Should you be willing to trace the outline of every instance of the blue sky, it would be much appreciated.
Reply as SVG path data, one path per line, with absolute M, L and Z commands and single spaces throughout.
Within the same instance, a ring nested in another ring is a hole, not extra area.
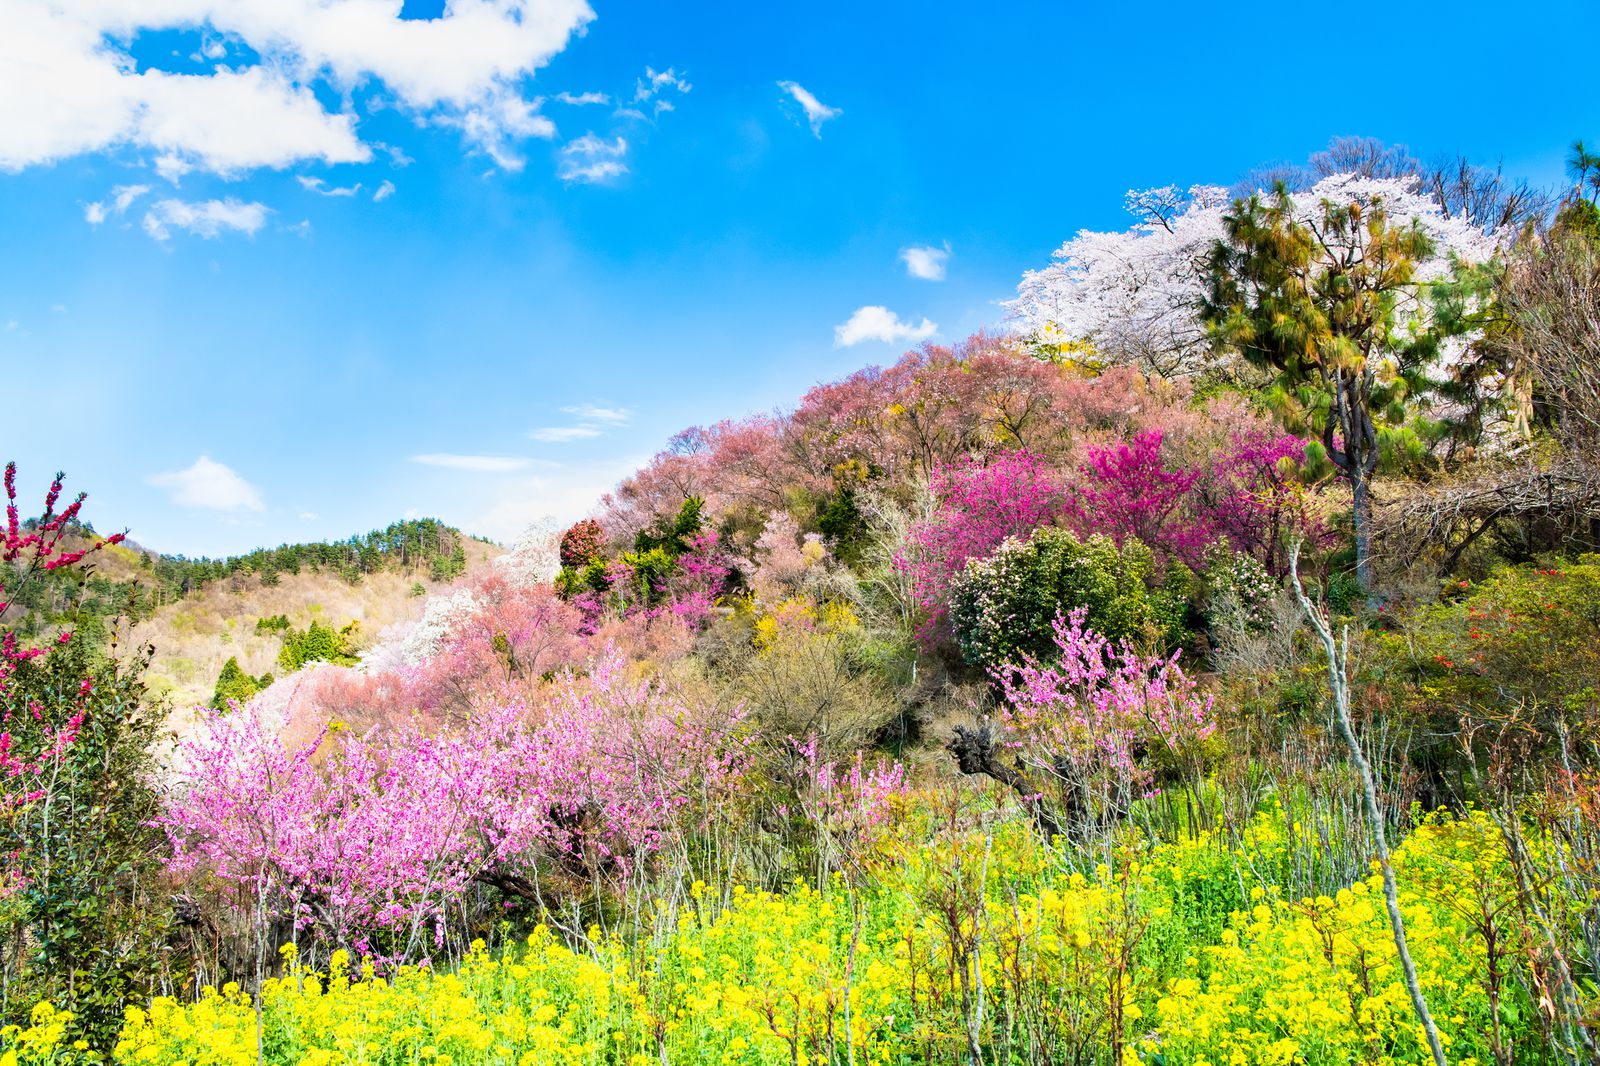
M 0 0 L 0 453 L 19 460 L 31 496 L 57 467 L 91 495 L 89 518 L 162 550 L 213 555 L 282 541 L 339 537 L 424 513 L 504 540 L 544 513 L 569 520 L 682 427 L 791 403 L 810 385 L 896 356 L 924 332 L 947 342 L 999 322 L 1019 277 L 1079 228 L 1121 228 L 1127 188 L 1233 180 L 1256 164 L 1301 159 L 1339 134 L 1404 142 L 1422 159 L 1457 151 L 1543 184 L 1558 184 L 1567 143 L 1600 134 L 1589 63 L 1600 20 L 1592 3 L 1523 5 L 1513 20 L 1488 3 L 1408 4 L 1377 17 L 1339 7 L 873 3 L 655 4 L 570 0 L 456 0 L 455 4 L 353 0 L 87 0 L 65 17 L 40 0 Z M 921 247 L 921 274 L 913 276 L 902 253 Z

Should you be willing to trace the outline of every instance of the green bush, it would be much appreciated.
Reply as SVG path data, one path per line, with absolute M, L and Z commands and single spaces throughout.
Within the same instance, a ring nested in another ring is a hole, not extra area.
M 354 635 L 360 623 L 353 621 L 337 630 L 313 620 L 308 630 L 290 630 L 285 634 L 284 643 L 278 658 L 279 665 L 289 674 L 312 662 L 319 661 L 352 667 L 357 662 Z
M 1052 625 L 1057 616 L 1078 607 L 1087 608 L 1086 624 L 1114 640 L 1128 638 L 1144 644 L 1170 644 L 1181 638 L 1191 574 L 1179 566 L 1158 583 L 1149 549 L 1134 539 L 1120 546 L 1099 534 L 1082 541 L 1063 529 L 1042 528 L 1025 541 L 1010 539 L 987 558 L 970 561 L 955 583 L 949 612 L 956 639 L 965 661 L 987 670 L 1028 655 L 1048 657 L 1054 649 Z
M 274 677 L 269 673 L 256 677 L 245 672 L 235 657 L 230 657 L 220 673 L 210 705 L 219 711 L 228 709 L 230 704 L 242 704 L 256 693 L 272 683 Z

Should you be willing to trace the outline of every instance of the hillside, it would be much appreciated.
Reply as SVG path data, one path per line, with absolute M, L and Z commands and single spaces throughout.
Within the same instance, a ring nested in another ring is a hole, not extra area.
M 28 555 L 20 642 L 0 635 L 0 1024 L 0 1066 L 125 1062 L 799 1066 L 1535 1064 L 1600 1062 L 1600 468 L 1600 205 L 1575 197 L 1529 226 L 1472 223 L 1415 180 L 1339 171 L 1240 200 L 1204 186 L 1129 198 L 1163 211 L 1119 234 L 1080 233 L 1020 285 L 1030 328 L 922 346 L 810 388 L 783 409 L 684 429 L 563 533 L 537 526 L 502 552 L 432 522 L 222 560 L 177 560 L 123 547 L 50 558 L 70 512 L 4 531 L 5 560 Z M 113 661 L 85 638 L 95 625 L 121 635 Z M 113 626 L 119 596 L 136 625 Z
M 52 574 L 28 589 L 18 627 L 24 634 L 69 629 L 109 645 L 114 640 L 120 655 L 150 644 L 155 649 L 147 679 L 152 696 L 173 706 L 175 724 L 182 724 L 192 706 L 210 701 L 224 664 L 232 657 L 251 676 L 282 672 L 277 662 L 284 629 L 258 627 L 257 622 L 281 617 L 289 628 L 304 629 L 317 622 L 337 629 L 355 621 L 352 639 L 358 650 L 374 642 L 386 627 L 419 618 L 427 596 L 500 554 L 501 548 L 431 519 L 405 521 L 342 541 L 287 544 L 222 558 L 191 558 L 152 551 L 132 541 L 107 546 L 92 556 L 92 565 L 80 575 Z M 93 543 L 93 529 L 76 529 L 62 541 L 68 551 Z

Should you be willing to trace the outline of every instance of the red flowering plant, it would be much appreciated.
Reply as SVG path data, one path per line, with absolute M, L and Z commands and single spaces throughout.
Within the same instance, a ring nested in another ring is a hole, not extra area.
M 8 616 L 14 608 L 22 608 L 31 585 L 47 573 L 83 565 L 83 559 L 108 545 L 123 542 L 126 533 L 114 534 L 77 548 L 66 548 L 67 538 L 80 530 L 79 515 L 87 494 L 80 493 L 58 512 L 63 489 L 63 474 L 57 473 L 48 490 L 42 515 L 35 520 L 22 521 L 17 502 L 15 462 L 5 468 L 6 522 L 0 534 L 0 679 L 0 820 L 13 819 L 22 808 L 44 799 L 52 779 L 51 768 L 58 766 L 81 728 L 93 681 L 86 677 L 78 684 L 76 695 L 50 706 L 18 682 L 18 674 L 31 662 L 47 657 L 66 647 L 74 637 L 65 631 L 38 646 L 23 642 Z M 0 880 L 0 896 L 17 886 Z M 8 863 L 13 875 L 18 865 Z

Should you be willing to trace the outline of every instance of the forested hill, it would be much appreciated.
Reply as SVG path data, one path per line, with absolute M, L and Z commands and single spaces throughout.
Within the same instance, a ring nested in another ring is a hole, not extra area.
M 69 625 L 80 630 L 104 631 L 107 618 L 120 618 L 135 624 L 148 620 L 163 607 L 186 599 L 217 583 L 245 581 L 267 587 L 277 586 L 285 575 L 319 574 L 353 585 L 374 574 L 386 573 L 433 582 L 448 582 L 461 574 L 468 564 L 468 544 L 483 543 L 434 518 L 398 521 L 383 528 L 337 541 L 286 544 L 222 558 L 193 558 L 150 551 L 130 542 L 98 552 L 89 575 L 61 573 L 29 584 L 20 605 L 26 613 L 20 628 L 26 631 Z M 96 532 L 85 525 L 73 539 L 93 540 Z

